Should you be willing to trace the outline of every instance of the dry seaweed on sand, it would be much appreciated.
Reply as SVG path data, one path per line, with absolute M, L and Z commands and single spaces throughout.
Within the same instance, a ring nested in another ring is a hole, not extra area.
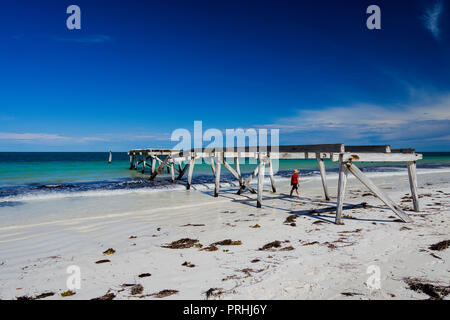
M 103 260 L 99 260 L 94 263 L 99 264 L 104 263 L 111 262 L 110 260 L 106 259 L 101 259 Z
M 162 298 L 176 294 L 180 291 L 177 290 L 165 289 L 166 290 L 162 290 L 156 293 L 150 294 L 150 296 L 153 296 L 157 298 Z
M 290 215 L 285 219 L 284 224 L 289 224 L 289 225 L 293 223 L 295 223 L 295 221 L 298 217 L 298 215 L 292 214 L 294 215 Z
M 201 249 L 203 251 L 207 251 L 211 252 L 213 251 L 217 251 L 218 249 L 216 246 L 212 245 Z
M 220 245 L 224 246 L 235 245 L 242 245 L 242 242 L 240 240 L 234 241 L 230 239 L 226 239 L 212 244 L 209 246 L 216 246 Z
M 361 207 L 365 209 L 370 209 L 371 207 L 367 202 L 363 202 L 359 205 L 363 206 Z
M 318 220 L 312 223 L 314 225 L 326 223 L 326 222 L 322 220 Z
M 255 225 L 249 227 L 252 228 L 260 228 L 260 225 L 259 224 L 255 224 Z
M 363 294 L 351 292 L 342 292 L 341 294 L 345 296 L 350 296 L 361 295 Z
M 277 248 L 281 247 L 281 241 L 276 240 L 276 241 L 271 242 L 264 245 L 263 247 L 259 248 L 259 250 L 268 250 L 273 248 Z
M 319 243 L 318 241 L 314 241 L 312 242 L 307 243 L 301 245 L 303 246 L 308 246 L 316 244 L 320 244 Z
M 56 293 L 52 292 L 45 292 L 43 293 L 38 295 L 34 297 L 30 296 L 22 296 L 15 298 L 18 300 L 37 300 L 42 299 L 47 297 L 52 296 Z
M 92 300 L 99 300 L 104 301 L 108 300 L 112 300 L 117 296 L 113 293 L 108 291 L 105 295 L 95 298 L 91 299 Z
M 410 289 L 417 292 L 421 292 L 429 296 L 433 300 L 440 300 L 447 296 L 450 292 L 450 286 L 435 285 L 429 282 L 426 282 L 423 280 L 411 278 L 408 278 L 404 280 L 408 285 Z
M 135 295 L 140 294 L 143 292 L 144 288 L 141 284 L 137 284 L 133 286 L 132 286 L 130 290 L 131 295 Z
M 181 227 L 185 227 L 190 226 L 196 227 L 205 226 L 205 224 L 193 224 L 189 223 L 189 224 L 182 225 Z
M 103 252 L 104 255 L 110 255 L 115 253 L 116 251 L 112 248 L 110 248 Z
M 287 247 L 281 248 L 280 251 L 290 251 L 295 250 L 295 248 L 291 246 L 289 246 Z
M 139 274 L 138 277 L 140 278 L 152 276 L 151 275 L 150 273 L 141 273 L 143 274 Z
M 61 293 L 61 296 L 64 297 L 71 296 L 75 294 L 75 292 L 71 290 L 67 290 L 67 291 Z
M 450 245 L 450 240 L 446 240 L 439 242 L 435 244 L 429 246 L 429 249 L 435 251 L 441 251 L 447 249 Z
M 182 238 L 182 239 L 175 241 L 174 241 L 169 244 L 162 246 L 163 248 L 178 249 L 183 249 L 192 247 L 199 242 L 199 240 L 187 238 Z
M 251 260 L 251 263 L 256 263 L 262 261 L 259 259 L 255 259 Z
M 195 267 L 195 264 L 191 264 L 193 263 L 186 261 L 181 265 L 184 266 L 191 268 Z
M 223 288 L 211 288 L 204 292 L 207 300 L 211 297 L 216 297 L 221 295 L 225 293 Z

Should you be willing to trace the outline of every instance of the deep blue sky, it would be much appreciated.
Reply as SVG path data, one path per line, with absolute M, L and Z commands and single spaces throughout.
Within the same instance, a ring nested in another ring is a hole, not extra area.
M 280 143 L 285 144 L 329 143 L 368 144 L 390 144 L 395 147 L 415 147 L 421 151 L 450 150 L 450 1 L 319 1 L 271 1 L 217 0 L 195 1 L 41 0 L 37 1 L 5 0 L 0 3 L 0 151 L 125 151 L 133 147 L 172 146 L 170 135 L 175 128 L 193 129 L 193 120 L 203 120 L 203 128 L 281 128 Z M 66 29 L 66 7 L 72 4 L 80 5 L 82 13 L 82 30 Z M 366 9 L 371 3 L 381 6 L 381 30 L 368 30 Z

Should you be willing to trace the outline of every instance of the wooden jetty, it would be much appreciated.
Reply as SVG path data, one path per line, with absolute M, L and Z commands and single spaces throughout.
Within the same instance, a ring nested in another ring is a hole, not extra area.
M 406 162 L 408 170 L 411 193 L 414 211 L 419 211 L 419 199 L 417 187 L 416 161 L 422 159 L 422 155 L 415 153 L 414 149 L 391 149 L 389 145 L 367 146 L 346 146 L 342 144 L 322 144 L 318 145 L 303 145 L 251 147 L 240 147 L 217 149 L 209 148 L 185 150 L 163 149 L 135 149 L 128 152 L 130 159 L 130 169 L 140 170 L 143 174 L 147 166 L 151 169 L 150 180 L 163 173 L 165 169 L 171 174 L 172 182 L 179 180 L 187 173 L 187 189 L 190 189 L 196 159 L 209 159 L 214 177 L 215 184 L 214 197 L 219 195 L 221 170 L 222 165 L 238 180 L 240 188 L 237 193 L 240 194 L 246 190 L 257 194 L 257 200 L 256 204 L 258 208 L 262 207 L 263 185 L 267 165 L 272 191 L 276 192 L 272 160 L 285 159 L 316 159 L 319 167 L 325 199 L 330 200 L 327 184 L 324 159 L 329 159 L 334 162 L 339 162 L 338 188 L 335 223 L 341 224 L 343 205 L 345 198 L 346 181 L 349 172 L 353 175 L 377 197 L 382 201 L 404 222 L 412 222 L 411 218 L 379 188 L 356 166 L 356 162 Z M 249 158 L 256 159 L 257 164 L 254 170 L 245 180 L 241 174 L 239 162 L 241 158 Z M 257 191 L 250 186 L 251 181 L 257 176 Z M 229 163 L 229 159 L 233 159 L 233 166 Z

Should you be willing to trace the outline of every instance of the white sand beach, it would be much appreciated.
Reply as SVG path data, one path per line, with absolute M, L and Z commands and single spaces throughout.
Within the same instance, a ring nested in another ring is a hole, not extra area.
M 208 290 L 209 299 L 427 299 L 431 297 L 419 290 L 411 290 L 405 279 L 413 278 L 439 286 L 450 286 L 450 249 L 430 250 L 429 246 L 450 239 L 450 173 L 444 171 L 426 172 L 418 171 L 421 212 L 407 211 L 415 222 L 407 224 L 398 221 L 396 216 L 355 179 L 348 180 L 344 225 L 334 225 L 334 210 L 337 181 L 332 175 L 329 179 L 331 202 L 324 202 L 320 179 L 308 179 L 300 184 L 301 199 L 288 198 L 289 186 L 286 181 L 278 181 L 278 193 L 271 193 L 267 184 L 261 209 L 256 209 L 256 195 L 248 193 L 238 196 L 235 187 L 223 187 L 218 198 L 212 197 L 212 190 L 178 190 L 157 193 L 131 192 L 109 196 L 98 196 L 24 201 L 21 205 L 0 207 L 0 299 L 14 299 L 25 296 L 32 297 L 52 292 L 46 299 L 92 299 L 109 293 L 116 299 L 206 299 Z M 375 182 L 397 203 L 409 210 L 412 206 L 407 173 L 372 175 Z M 61 293 L 66 292 L 67 268 L 72 265 L 80 266 L 81 286 L 72 296 L 62 297 Z M 380 289 L 366 284 L 370 276 L 367 269 L 380 268 Z M 184 238 L 197 240 L 190 248 L 174 249 L 163 246 Z M 234 245 L 215 245 L 216 251 L 203 250 L 212 244 L 227 239 L 238 242 Z M 276 247 L 260 250 L 264 245 L 274 242 Z M 112 247 L 116 252 L 108 255 L 102 253 Z M 132 293 L 133 284 L 144 288 Z M 370 206 L 354 206 L 365 202 Z M 95 263 L 106 258 L 109 262 Z

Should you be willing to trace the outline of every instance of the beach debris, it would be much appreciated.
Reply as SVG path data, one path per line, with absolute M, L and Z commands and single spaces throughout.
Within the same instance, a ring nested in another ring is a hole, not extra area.
M 409 285 L 409 289 L 417 292 L 421 292 L 429 296 L 433 300 L 441 300 L 445 297 L 450 294 L 450 286 L 436 285 L 426 281 L 418 279 L 412 278 L 406 278 L 404 281 Z
M 16 297 L 17 300 L 23 300 L 21 301 L 30 300 L 37 300 L 42 299 L 47 297 L 52 296 L 56 293 L 53 292 L 45 292 L 43 293 L 38 295 L 33 297 L 34 296 L 24 296 Z
M 73 295 L 77 293 L 71 290 L 67 290 L 67 291 L 61 293 L 61 296 L 64 297 L 72 296 Z
M 281 247 L 281 241 L 276 240 L 276 241 L 271 242 L 264 245 L 263 247 L 259 248 L 260 251 L 267 250 L 275 248 L 277 248 Z
M 341 294 L 345 296 L 350 296 L 361 295 L 363 294 L 352 292 L 342 292 Z
M 289 224 L 287 225 L 295 226 L 295 220 L 298 218 L 298 215 L 297 215 L 294 214 L 290 215 L 285 219 L 284 224 Z M 293 223 L 294 225 L 292 225 Z
M 142 293 L 144 289 L 144 287 L 140 284 L 135 284 L 137 285 L 133 285 L 130 289 L 131 296 L 132 295 L 142 294 Z
M 237 211 L 224 210 L 226 211 L 222 211 L 221 213 L 234 213 Z
M 359 228 L 351 231 L 341 231 L 337 233 L 341 234 L 354 233 L 358 233 L 362 231 L 363 230 Z
M 129 239 L 135 239 L 138 237 L 136 236 L 133 235 L 129 236 Z
M 289 246 L 287 247 L 281 248 L 280 251 L 290 251 L 295 250 L 295 248 L 291 246 Z
M 145 277 L 149 277 L 152 275 L 149 273 L 141 273 L 143 274 L 139 274 L 138 277 L 141 278 Z
M 312 223 L 313 225 L 322 224 L 326 222 L 322 220 L 318 220 Z
M 92 300 L 102 300 L 100 301 L 113 300 L 116 296 L 116 295 L 108 290 L 108 292 L 104 295 L 103 296 L 91 299 Z
M 302 246 L 312 246 L 314 244 L 319 244 L 319 242 L 317 241 L 312 241 L 314 242 L 310 242 L 302 244 Z
M 103 260 L 99 260 L 94 263 L 99 264 L 104 263 L 111 262 L 110 260 L 106 259 L 101 259 Z
M 262 261 L 259 259 L 255 259 L 251 260 L 251 263 L 256 263 Z
M 446 240 L 439 242 L 435 244 L 429 246 L 429 249 L 435 251 L 441 251 L 447 249 L 450 245 L 450 240 Z
M 258 228 L 262 227 L 258 224 L 256 224 L 252 226 L 249 227 L 252 228 Z
M 193 263 L 186 261 L 181 265 L 184 266 L 191 268 L 195 267 L 195 264 L 191 264 Z
M 442 260 L 442 258 L 438 256 L 433 253 L 430 253 L 431 256 L 438 259 Z
M 111 255 L 115 253 L 116 251 L 112 248 L 110 248 L 103 252 L 104 255 Z
M 175 241 L 174 241 L 169 244 L 162 246 L 163 248 L 178 249 L 183 249 L 192 247 L 199 242 L 199 240 L 187 238 L 182 238 L 182 239 Z
M 413 230 L 411 228 L 404 226 L 400 228 L 400 231 L 411 230 Z
M 216 297 L 221 295 L 225 293 L 223 288 L 211 288 L 204 292 L 207 300 L 211 297 Z
M 365 209 L 369 209 L 372 207 L 366 202 L 361 202 L 361 204 L 359 205 L 363 206 L 361 207 Z
M 362 197 L 373 196 L 373 194 L 371 193 L 366 193 L 362 194 Z
M 242 241 L 239 240 L 235 241 L 234 241 L 230 239 L 227 239 L 211 244 L 211 246 L 216 246 L 220 245 L 224 246 L 235 245 L 242 245 Z
M 213 251 L 217 251 L 218 249 L 216 246 L 212 245 L 209 246 L 202 249 L 200 250 L 204 251 L 208 251 L 212 252 Z
M 193 226 L 194 227 L 205 226 L 205 224 L 193 224 L 189 223 L 189 224 L 182 225 L 181 227 Z
M 150 294 L 150 296 L 153 296 L 157 298 L 162 298 L 176 294 L 180 291 L 177 290 L 165 289 L 166 290 L 162 290 L 156 293 Z

